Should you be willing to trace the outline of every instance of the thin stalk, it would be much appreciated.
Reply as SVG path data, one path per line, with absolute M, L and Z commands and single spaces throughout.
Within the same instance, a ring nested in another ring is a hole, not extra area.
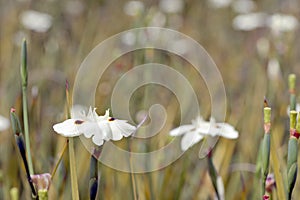
M 261 157 L 262 161 L 261 162 L 262 166 L 261 170 L 262 174 L 262 178 L 261 187 L 262 197 L 265 193 L 265 184 L 267 176 L 269 172 L 269 168 L 270 152 L 270 138 L 271 120 L 271 108 L 269 107 L 265 107 L 264 110 L 264 133 L 265 131 L 264 137 L 262 143 L 262 152 Z
M 10 114 L 12 127 L 15 137 L 16 142 L 20 153 L 22 158 L 26 173 L 27 179 L 31 189 L 32 194 L 34 198 L 38 199 L 37 193 L 34 187 L 33 183 L 29 170 L 28 162 L 26 158 L 26 154 L 25 147 L 23 139 L 21 127 L 20 122 L 18 117 L 15 113 L 15 109 L 12 108 Z
M 79 200 L 79 193 L 77 180 L 76 165 L 75 157 L 74 146 L 74 138 L 69 138 L 69 150 L 70 168 L 71 181 L 72 199 L 75 200 Z
M 55 165 L 55 166 L 51 174 L 51 178 L 52 180 L 54 176 L 60 163 L 62 159 L 63 155 L 65 152 L 66 151 L 69 140 L 67 139 L 59 156 L 59 158 Z
M 27 65 L 27 49 L 26 40 L 23 40 L 21 52 L 21 68 L 20 66 L 21 74 L 22 86 L 22 90 L 23 118 L 24 127 L 25 141 L 26 150 L 28 162 L 29 170 L 30 174 L 33 175 L 34 173 L 32 161 L 30 146 L 29 130 L 28 113 L 27 93 L 27 82 L 28 78 Z
M 295 89 L 296 79 L 296 75 L 294 74 L 290 74 L 288 78 L 289 91 L 290 95 L 290 111 L 295 110 L 296 110 L 296 100 Z
M 74 146 L 74 138 L 71 137 L 70 136 L 68 145 L 69 149 L 69 158 L 70 164 L 69 162 L 70 168 L 71 181 L 72 199 L 75 200 L 79 200 L 79 193 L 77 180 L 76 165 L 75 155 Z M 67 80 L 66 83 L 66 94 L 67 118 L 71 118 L 70 106 L 71 104 L 69 92 L 69 84 Z
M 133 166 L 132 157 L 130 153 L 129 157 L 129 161 L 130 173 L 131 184 L 132 188 L 133 199 L 135 200 L 139 199 L 137 197 L 136 182 L 135 177 L 133 171 Z M 131 152 L 131 142 L 132 138 L 130 138 L 128 142 L 129 151 Z

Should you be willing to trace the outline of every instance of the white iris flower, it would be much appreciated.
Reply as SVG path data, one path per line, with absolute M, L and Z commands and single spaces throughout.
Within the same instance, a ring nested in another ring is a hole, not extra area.
M 125 120 L 120 120 L 109 116 L 109 108 L 103 116 L 99 116 L 96 112 L 96 108 L 93 109 L 90 107 L 89 111 L 86 115 L 83 111 L 78 117 L 65 120 L 64 122 L 60 123 L 54 125 L 53 128 L 57 133 L 62 135 L 66 137 L 73 137 L 78 136 L 82 134 L 87 138 L 92 138 L 93 143 L 99 146 L 105 142 L 103 141 L 113 140 L 115 141 L 120 140 L 124 137 L 128 137 L 136 131 L 136 127 L 130 124 Z
M 214 118 L 211 118 L 210 121 L 205 121 L 202 117 L 198 116 L 195 120 L 192 120 L 192 124 L 180 126 L 170 131 L 170 135 L 173 136 L 178 136 L 183 135 L 183 137 L 181 141 L 181 148 L 184 152 L 185 151 L 193 145 L 199 142 L 200 141 L 207 135 L 214 137 L 217 136 L 221 136 L 230 139 L 234 139 L 238 138 L 238 133 L 234 128 L 234 127 L 229 124 L 225 123 L 216 123 Z
M 4 131 L 4 130 L 8 129 L 10 124 L 8 119 L 0 115 L 0 131 Z

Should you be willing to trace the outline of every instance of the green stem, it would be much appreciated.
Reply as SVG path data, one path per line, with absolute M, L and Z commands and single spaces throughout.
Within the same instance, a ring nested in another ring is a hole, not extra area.
M 27 49 L 26 40 L 23 40 L 21 52 L 21 67 L 20 67 L 22 86 L 22 94 L 23 114 L 24 131 L 25 137 L 25 143 L 27 156 L 29 169 L 30 174 L 33 175 L 34 173 L 32 161 L 30 146 L 29 130 L 28 113 L 27 93 L 27 81 L 28 77 L 27 66 Z
M 74 138 L 70 137 L 69 140 L 69 146 L 68 144 L 69 150 L 70 171 L 71 179 L 71 183 L 72 199 L 75 200 L 79 200 L 79 193 L 77 180 L 76 165 L 75 155 L 74 146 Z M 69 92 L 69 84 L 67 80 L 65 85 L 66 89 L 66 98 L 67 114 L 67 118 L 71 118 L 71 112 L 70 106 L 71 104 Z
M 69 153 L 70 167 L 71 181 L 72 199 L 75 200 L 79 200 L 79 195 L 77 179 L 76 166 L 75 156 L 74 149 L 74 140 L 73 138 L 69 138 Z
M 61 161 L 63 157 L 63 155 L 65 152 L 66 151 L 69 140 L 67 139 L 63 147 L 63 150 L 61 152 L 57 162 L 56 163 L 56 164 L 51 174 L 51 178 L 52 180 L 54 176 Z

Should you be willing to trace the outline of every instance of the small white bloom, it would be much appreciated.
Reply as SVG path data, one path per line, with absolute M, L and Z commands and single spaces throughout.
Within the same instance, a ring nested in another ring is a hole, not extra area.
M 241 14 L 235 17 L 232 22 L 233 28 L 237 30 L 248 31 L 254 30 L 261 27 L 264 27 L 266 23 L 267 17 L 268 16 L 264 13 L 251 13 L 247 14 Z
M 159 6 L 162 11 L 166 13 L 178 13 L 182 11 L 184 7 L 184 3 L 183 0 L 160 0 Z
M 254 1 L 250 0 L 238 0 L 236 1 L 232 4 L 232 6 L 234 11 L 238 13 L 249 13 L 253 11 L 256 7 L 256 5 Z
M 49 14 L 43 13 L 36 11 L 32 10 L 28 10 L 28 11 L 23 12 L 21 16 L 21 22 L 25 28 L 38 32 L 45 32 L 51 27 L 52 23 L 52 18 Z
M 270 43 L 268 39 L 264 37 L 260 38 L 259 38 L 256 43 L 257 53 L 258 51 L 259 56 L 261 56 L 263 58 L 267 58 L 269 54 L 270 50 Z
M 214 8 L 218 9 L 219 8 L 224 8 L 229 6 L 232 2 L 232 0 L 208 0 L 209 4 Z
M 183 135 L 183 137 L 181 141 L 181 148 L 184 152 L 185 151 L 189 148 L 196 143 L 200 141 L 207 135 L 214 137 L 215 136 L 221 136 L 230 139 L 235 139 L 238 137 L 238 133 L 234 128 L 234 127 L 226 123 L 216 123 L 214 118 L 211 118 L 210 121 L 204 121 L 202 117 L 198 116 L 195 120 L 192 120 L 192 124 L 187 125 L 183 125 L 174 129 L 170 131 L 170 135 L 173 136 L 178 136 Z
M 73 137 L 78 136 L 82 134 L 87 138 L 91 138 L 94 143 L 99 146 L 103 144 L 105 141 L 112 140 L 116 141 L 122 139 L 123 136 L 128 137 L 136 131 L 136 127 L 128 124 L 126 120 L 120 120 L 109 116 L 109 110 L 106 110 L 105 116 L 98 116 L 95 109 L 90 108 L 88 114 L 81 113 L 74 118 L 68 119 L 61 123 L 56 124 L 52 127 L 56 132 L 66 137 Z
M 131 1 L 127 2 L 124 6 L 124 13 L 130 16 L 136 16 L 140 14 L 144 11 L 145 7 L 143 2 L 139 1 Z
M 0 115 L 0 131 L 4 131 L 4 130 L 8 129 L 10 124 L 8 119 Z
M 292 31 L 296 29 L 298 25 L 298 19 L 291 15 L 279 14 L 275 14 L 271 16 L 270 16 L 267 23 L 271 30 L 274 34 L 279 34 L 282 32 L 287 32 Z
M 281 75 L 281 71 L 279 61 L 275 58 L 271 58 L 268 63 L 267 69 L 267 73 L 270 80 L 278 80 L 278 79 Z

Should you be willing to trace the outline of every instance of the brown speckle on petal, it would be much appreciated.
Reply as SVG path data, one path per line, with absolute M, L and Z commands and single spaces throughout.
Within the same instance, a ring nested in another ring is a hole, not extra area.
M 109 121 L 114 121 L 116 119 L 112 117 L 107 120 Z
M 85 121 L 80 120 L 76 120 L 74 123 L 77 125 L 79 125 L 83 123 Z

